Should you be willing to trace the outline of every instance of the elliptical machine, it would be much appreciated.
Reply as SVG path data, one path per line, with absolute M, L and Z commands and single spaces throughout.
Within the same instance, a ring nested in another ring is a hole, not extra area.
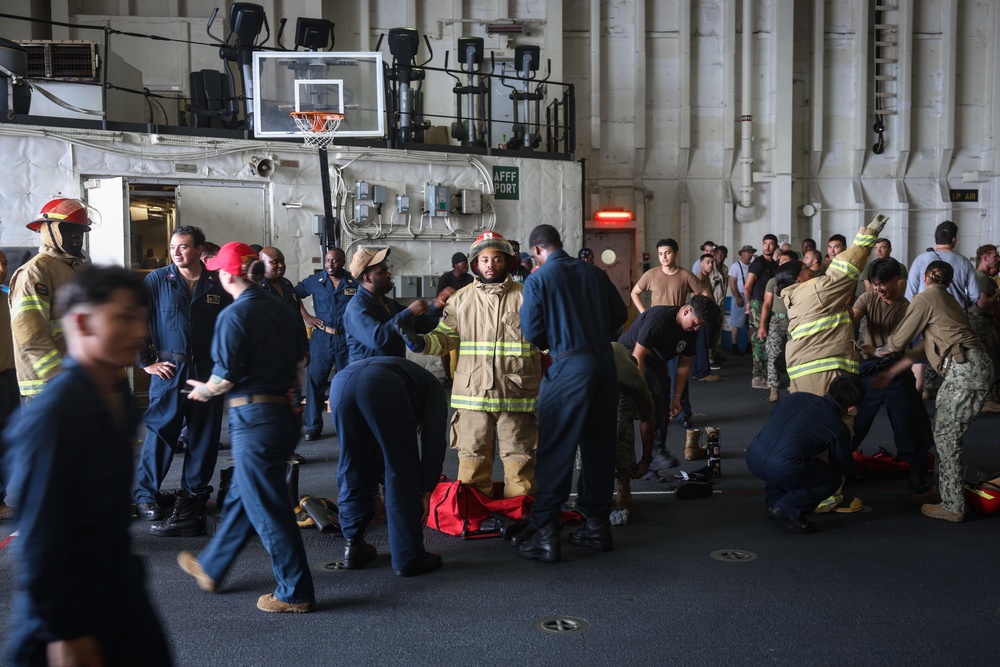
M 229 21 L 229 30 L 224 40 L 212 34 L 211 29 L 218 12 L 217 6 L 212 12 L 206 30 L 209 37 L 220 44 L 219 54 L 229 75 L 230 93 L 233 100 L 237 98 L 235 79 L 231 70 L 231 63 L 238 63 L 243 92 L 243 110 L 246 121 L 245 127 L 240 129 L 253 130 L 252 106 L 253 92 L 253 77 L 252 70 L 253 52 L 261 47 L 256 42 L 262 28 L 267 32 L 261 45 L 267 42 L 270 37 L 269 27 L 264 9 L 261 5 L 245 2 L 234 2 L 230 8 Z
M 483 73 L 484 39 L 479 37 L 463 37 L 458 40 L 459 67 L 466 75 L 465 86 L 459 77 L 449 73 L 458 84 L 452 89 L 456 96 L 456 119 L 451 126 L 451 137 L 459 141 L 462 147 L 475 146 L 486 147 L 489 143 L 489 125 L 488 127 L 490 81 L 493 69 L 489 75 Z M 447 71 L 449 55 L 446 51 L 445 68 Z M 463 118 L 463 103 L 465 101 L 466 113 Z
M 423 120 L 423 102 L 422 85 L 426 72 L 422 68 L 433 59 L 433 52 L 429 39 L 424 35 L 424 41 L 431 56 L 418 66 L 415 61 L 420 41 L 418 30 L 412 28 L 394 28 L 389 30 L 388 44 L 392 57 L 392 65 L 386 68 L 385 78 L 389 84 L 387 88 L 387 101 L 388 125 L 394 129 L 395 139 L 401 142 L 423 143 L 425 130 L 430 127 L 430 122 Z M 380 35 L 375 51 L 379 51 L 384 35 Z
M 541 142 L 541 103 L 546 93 L 545 83 L 551 75 L 551 60 L 548 61 L 546 78 L 538 81 L 533 90 L 530 85 L 535 79 L 540 60 L 540 47 L 536 45 L 515 46 L 515 70 L 514 78 L 523 83 L 521 90 L 506 83 L 506 62 L 501 72 L 501 83 L 512 91 L 508 96 L 513 102 L 512 138 L 506 147 L 532 149 L 537 148 Z M 518 113 L 523 102 L 523 113 Z

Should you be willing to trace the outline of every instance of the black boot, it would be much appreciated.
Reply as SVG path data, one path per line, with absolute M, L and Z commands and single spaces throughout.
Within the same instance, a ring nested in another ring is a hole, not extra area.
M 575 546 L 589 547 L 601 551 L 609 551 L 613 549 L 613 542 L 608 513 L 603 513 L 592 517 L 588 517 L 585 526 L 571 533 L 568 541 Z
M 342 567 L 346 569 L 360 569 L 364 567 L 375 560 L 377 556 L 377 550 L 375 546 L 370 544 L 365 541 L 364 533 L 360 533 L 353 538 L 345 540 L 344 556 L 342 562 Z
M 162 536 L 195 536 L 203 534 L 204 530 L 202 516 L 205 505 L 205 499 L 192 495 L 189 491 L 181 491 L 177 492 L 177 497 L 173 512 L 170 517 L 165 520 L 152 523 L 149 530 L 153 535 Z
M 928 477 L 926 467 L 911 461 L 909 465 L 908 475 L 909 487 L 914 494 L 922 494 L 930 490 L 932 486 L 926 477 Z
M 285 476 L 289 499 L 290 507 L 297 507 L 299 504 L 299 462 L 290 460 L 286 463 L 286 476 Z
M 561 555 L 559 536 L 560 523 L 556 522 L 550 522 L 537 529 L 528 528 L 518 536 L 523 538 L 528 532 L 532 533 L 525 539 L 520 540 L 517 546 L 519 555 L 528 559 L 537 559 L 544 562 L 559 562 Z

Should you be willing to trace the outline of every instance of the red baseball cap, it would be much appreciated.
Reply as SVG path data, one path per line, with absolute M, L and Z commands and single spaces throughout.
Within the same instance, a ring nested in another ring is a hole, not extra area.
M 258 259 L 258 253 L 245 243 L 237 242 L 231 242 L 222 246 L 217 255 L 205 261 L 207 269 L 215 271 L 221 269 L 231 274 L 245 277 L 247 268 L 251 260 Z

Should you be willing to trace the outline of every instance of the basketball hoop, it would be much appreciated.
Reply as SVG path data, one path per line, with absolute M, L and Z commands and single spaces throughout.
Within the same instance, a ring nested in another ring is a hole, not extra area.
M 345 119 L 345 115 L 341 113 L 322 111 L 297 111 L 290 113 L 300 132 L 304 134 L 304 141 L 307 146 L 319 148 L 324 148 L 331 144 L 341 123 Z

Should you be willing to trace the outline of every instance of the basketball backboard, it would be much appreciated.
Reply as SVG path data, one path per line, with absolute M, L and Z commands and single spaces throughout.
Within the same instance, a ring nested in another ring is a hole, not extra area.
M 385 133 L 384 86 L 382 55 L 377 52 L 312 52 L 266 51 L 253 53 L 253 91 L 254 134 L 256 138 L 284 138 L 305 136 L 290 116 L 291 112 L 312 111 L 329 111 L 345 115 L 336 136 L 351 137 L 383 137 Z

